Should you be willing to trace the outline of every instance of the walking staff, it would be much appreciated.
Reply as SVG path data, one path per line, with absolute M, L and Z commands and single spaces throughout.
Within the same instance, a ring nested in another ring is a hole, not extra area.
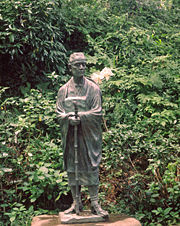
M 76 124 L 74 127 L 74 144 L 75 160 L 75 174 L 76 190 L 76 199 L 75 210 L 77 215 L 79 215 L 79 185 L 78 170 L 78 148 L 77 135 L 77 131 L 78 127 Z M 74 100 L 73 104 L 74 104 L 75 116 L 76 120 L 78 117 L 78 108 L 76 103 Z

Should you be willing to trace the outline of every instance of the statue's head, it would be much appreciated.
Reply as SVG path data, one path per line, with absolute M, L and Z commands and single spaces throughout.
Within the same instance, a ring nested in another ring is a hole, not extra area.
M 69 64 L 71 64 L 77 61 L 85 61 L 86 63 L 86 58 L 84 54 L 85 53 L 80 52 L 76 52 L 72 54 L 71 53 L 69 60 Z
M 84 76 L 85 71 L 86 67 L 86 58 L 84 54 L 85 53 L 80 52 L 76 52 L 72 54 L 71 53 L 69 60 L 69 68 L 74 77 L 79 77 Z

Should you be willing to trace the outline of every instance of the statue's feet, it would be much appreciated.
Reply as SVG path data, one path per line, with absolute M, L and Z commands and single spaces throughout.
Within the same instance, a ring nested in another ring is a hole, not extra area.
M 64 211 L 64 214 L 72 214 L 76 213 L 76 205 L 74 201 L 70 208 Z M 83 208 L 82 203 L 79 203 L 79 211 L 82 212 Z
M 91 204 L 91 210 L 92 214 L 99 215 L 104 217 L 108 217 L 108 212 L 102 209 L 100 205 L 99 206 L 98 201 L 93 201 Z

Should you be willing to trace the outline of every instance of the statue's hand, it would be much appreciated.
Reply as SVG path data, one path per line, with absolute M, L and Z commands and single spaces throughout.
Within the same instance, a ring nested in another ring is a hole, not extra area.
M 73 112 L 68 112 L 66 115 L 68 118 L 76 115 L 75 114 L 74 112 Z
M 69 120 L 70 125 L 75 126 L 80 124 L 80 120 L 79 115 L 76 119 L 75 116 L 71 116 L 68 118 Z

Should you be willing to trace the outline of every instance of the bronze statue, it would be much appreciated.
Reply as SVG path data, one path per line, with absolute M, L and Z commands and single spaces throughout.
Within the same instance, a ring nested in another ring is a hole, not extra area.
M 61 126 L 62 142 L 64 154 L 64 166 L 68 176 L 68 181 L 71 191 L 73 199 L 73 204 L 69 209 L 65 211 L 65 214 L 69 214 L 74 213 L 78 214 L 83 209 L 80 194 L 81 185 L 88 186 L 91 202 L 91 213 L 98 215 L 106 216 L 109 214 L 102 209 L 98 202 L 99 171 L 99 166 L 101 159 L 102 132 L 101 130 L 102 108 L 101 92 L 99 86 L 94 82 L 84 76 L 86 67 L 86 59 L 83 53 L 78 52 L 70 55 L 69 64 L 69 69 L 73 76 L 68 82 L 59 89 L 56 106 L 57 116 Z

